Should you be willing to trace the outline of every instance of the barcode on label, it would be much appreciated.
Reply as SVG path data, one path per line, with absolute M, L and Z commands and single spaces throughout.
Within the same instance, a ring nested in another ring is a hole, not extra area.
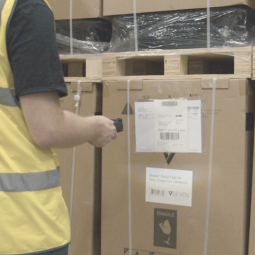
M 188 107 L 188 109 L 199 109 L 199 107 L 198 106 L 194 106 L 192 107 Z
M 167 107 L 172 106 L 177 106 L 178 104 L 178 102 L 176 101 L 162 101 L 161 104 L 161 106 L 169 106 Z
M 164 190 L 152 189 L 151 187 L 150 192 L 151 190 L 150 194 L 153 195 L 160 196 L 164 196 Z
M 163 140 L 179 140 L 179 133 L 175 132 L 161 132 L 160 135 L 160 139 Z

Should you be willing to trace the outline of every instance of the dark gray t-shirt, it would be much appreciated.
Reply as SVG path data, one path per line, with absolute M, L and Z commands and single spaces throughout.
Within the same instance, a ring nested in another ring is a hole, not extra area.
M 64 81 L 63 72 L 59 57 L 56 40 L 54 17 L 52 12 L 43 0 L 15 0 L 16 7 L 10 20 L 7 26 L 7 33 L 6 37 L 8 56 L 14 76 L 16 94 L 17 98 L 24 95 L 41 92 L 57 92 L 60 97 L 67 95 L 67 89 Z

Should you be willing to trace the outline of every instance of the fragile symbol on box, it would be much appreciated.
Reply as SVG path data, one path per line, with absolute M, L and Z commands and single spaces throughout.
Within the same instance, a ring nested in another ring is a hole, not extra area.
M 176 249 L 177 228 L 177 211 L 175 210 L 171 210 L 154 208 L 154 246 L 157 246 L 169 248 Z

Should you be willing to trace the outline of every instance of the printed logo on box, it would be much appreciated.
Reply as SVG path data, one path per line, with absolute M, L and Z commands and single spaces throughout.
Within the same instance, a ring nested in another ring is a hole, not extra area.
M 175 210 L 171 210 L 155 208 L 154 211 L 154 246 L 176 249 L 177 233 L 177 211 Z

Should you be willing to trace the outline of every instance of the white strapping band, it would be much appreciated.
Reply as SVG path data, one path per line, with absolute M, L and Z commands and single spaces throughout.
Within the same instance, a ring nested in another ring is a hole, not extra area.
M 129 213 L 128 211 L 129 217 L 129 255 L 132 255 L 132 220 L 131 213 L 132 215 L 131 200 L 131 174 L 130 159 L 131 161 L 130 154 L 130 106 L 130 80 L 128 80 L 127 83 L 127 117 L 128 115 L 127 122 L 127 136 L 128 156 L 127 154 L 128 158 L 128 207 Z
M 212 100 L 211 119 L 210 138 L 210 142 L 209 161 L 209 165 L 208 182 L 207 201 L 206 213 L 205 232 L 204 252 L 204 255 L 208 254 L 207 253 L 208 244 L 209 226 L 210 207 L 211 191 L 211 184 L 212 172 L 213 156 L 213 152 L 214 132 L 215 112 L 215 108 L 216 90 L 217 78 L 215 78 L 213 79 L 212 88 Z

